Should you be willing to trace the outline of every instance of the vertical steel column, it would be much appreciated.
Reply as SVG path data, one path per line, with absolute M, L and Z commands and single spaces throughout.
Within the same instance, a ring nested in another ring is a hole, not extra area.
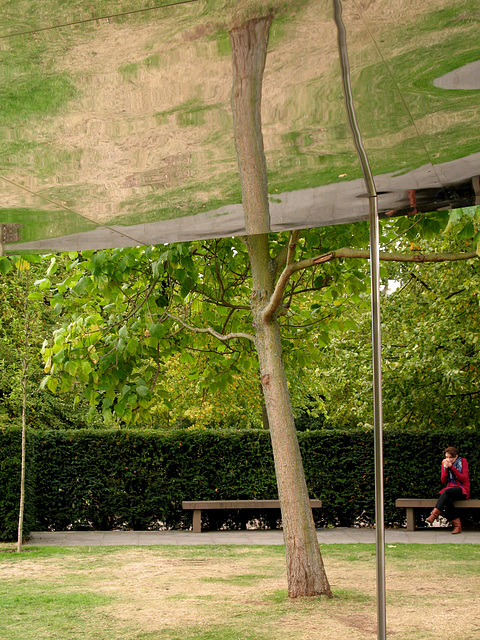
M 384 640 L 386 636 L 386 600 L 384 504 L 383 461 L 383 427 L 382 394 L 381 341 L 380 308 L 379 246 L 378 200 L 376 195 L 369 198 L 370 244 L 371 303 L 372 325 L 373 386 L 374 424 L 375 491 L 376 552 L 377 576 L 377 636 L 379 640 Z
M 373 376 L 374 428 L 375 490 L 376 551 L 377 601 L 377 640 L 386 640 L 386 603 L 385 558 L 384 499 L 383 472 L 383 422 L 382 399 L 381 346 L 380 313 L 379 240 L 378 199 L 372 174 L 356 117 L 350 80 L 350 74 L 345 27 L 342 18 L 342 0 L 333 0 L 334 16 L 338 31 L 338 44 L 346 109 L 357 153 L 360 161 L 369 198 L 370 249 L 371 299 L 372 327 Z

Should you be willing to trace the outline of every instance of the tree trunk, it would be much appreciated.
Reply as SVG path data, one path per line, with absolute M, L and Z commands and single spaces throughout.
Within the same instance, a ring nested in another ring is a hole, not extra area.
M 262 82 L 267 50 L 268 39 L 272 16 L 250 21 L 230 32 L 232 46 L 233 72 L 232 104 L 235 144 L 242 187 L 242 201 L 245 214 L 246 231 L 248 235 L 270 233 L 270 218 L 269 214 L 267 172 L 264 152 L 261 119 L 261 102 Z
M 26 387 L 27 380 L 26 375 L 26 357 L 24 354 L 24 374 L 22 382 L 22 428 L 21 451 L 21 471 L 20 494 L 18 529 L 17 546 L 17 552 L 21 552 L 23 543 L 23 524 L 24 516 L 25 494 L 25 477 L 26 455 L 26 400 L 27 396 Z
M 29 273 L 27 268 L 26 275 L 26 283 L 24 305 L 24 339 L 22 363 L 22 429 L 21 452 L 21 470 L 20 493 L 19 513 L 17 545 L 17 552 L 21 552 L 23 543 L 23 529 L 25 496 L 25 479 L 26 457 L 26 420 L 27 398 L 28 362 L 28 357 L 27 353 L 28 345 L 29 328 L 28 307 L 29 283 Z
M 308 493 L 283 363 L 279 325 L 275 319 L 261 326 L 255 325 L 256 342 L 260 365 L 262 383 L 269 421 L 279 498 L 281 504 L 284 540 L 286 556 L 288 587 L 289 597 L 308 596 L 323 594 L 332 596 L 321 556 L 315 530 Z
M 275 316 L 266 321 L 262 313 L 273 292 L 275 275 L 275 269 L 269 253 L 268 233 L 270 228 L 267 179 L 261 124 L 261 90 L 271 16 L 260 19 L 252 20 L 231 31 L 233 63 L 233 79 L 232 102 L 234 130 L 247 232 L 247 242 L 252 271 L 252 292 L 251 301 L 256 347 L 260 364 L 261 380 L 269 422 L 283 526 L 287 568 L 288 590 L 290 597 L 321 595 L 332 595 L 324 568 L 316 536 L 284 368 L 281 345 L 280 327 Z

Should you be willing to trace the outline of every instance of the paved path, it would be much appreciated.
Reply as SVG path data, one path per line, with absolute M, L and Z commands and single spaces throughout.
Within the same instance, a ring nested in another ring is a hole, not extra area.
M 83 531 L 71 532 L 32 532 L 27 546 L 97 546 L 130 545 L 283 545 L 283 535 L 281 530 L 263 531 L 209 531 L 202 533 L 195 533 L 188 531 L 103 531 L 87 532 Z M 467 531 L 453 536 L 448 528 L 432 527 L 432 528 L 410 532 L 403 529 L 386 529 L 385 534 L 386 544 L 409 543 L 437 544 L 442 543 L 467 544 L 480 544 L 480 531 Z M 375 543 L 375 529 L 343 528 L 317 530 L 317 537 L 320 544 Z

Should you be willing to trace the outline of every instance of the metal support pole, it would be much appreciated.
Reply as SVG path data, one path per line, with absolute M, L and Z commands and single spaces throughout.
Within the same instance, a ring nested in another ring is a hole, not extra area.
M 342 0 L 333 0 L 334 16 L 338 31 L 338 46 L 347 115 L 364 177 L 369 198 L 370 244 L 371 296 L 372 330 L 373 374 L 374 432 L 375 491 L 376 555 L 377 627 L 377 640 L 386 640 L 386 603 L 385 558 L 384 499 L 383 472 L 383 438 L 381 348 L 380 309 L 379 246 L 378 200 L 373 177 L 366 152 L 364 148 L 359 127 L 357 123 L 350 80 L 350 72 L 345 28 L 342 18 Z
M 380 308 L 379 248 L 379 229 L 377 199 L 376 195 L 369 198 L 370 242 L 371 305 L 372 323 L 373 392 L 374 422 L 374 450 L 375 472 L 375 504 L 377 588 L 377 636 L 379 640 L 384 640 L 386 636 L 386 595 L 385 572 L 385 543 L 384 510 L 383 455 L 383 427 L 382 394 L 381 343 Z

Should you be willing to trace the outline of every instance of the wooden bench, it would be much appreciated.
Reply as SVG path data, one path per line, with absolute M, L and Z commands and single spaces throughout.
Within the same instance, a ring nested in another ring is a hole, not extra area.
M 402 498 L 398 498 L 395 503 L 396 507 L 406 508 L 407 518 L 407 525 L 406 527 L 407 531 L 415 531 L 415 520 L 414 509 L 432 509 L 436 506 L 437 499 L 424 499 Z M 454 503 L 456 508 L 480 508 L 480 499 L 469 499 L 467 500 L 461 500 Z
M 182 508 L 186 510 L 193 510 L 193 533 L 201 533 L 201 514 L 202 510 L 221 510 L 250 509 L 280 509 L 280 500 L 207 500 L 205 501 L 182 501 Z M 322 507 L 322 500 L 310 499 L 310 508 L 318 508 Z

